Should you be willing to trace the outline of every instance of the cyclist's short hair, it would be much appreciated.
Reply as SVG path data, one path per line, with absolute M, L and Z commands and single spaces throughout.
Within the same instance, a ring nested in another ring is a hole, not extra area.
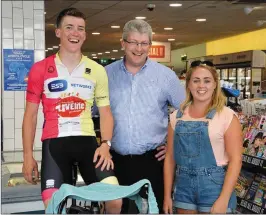
M 61 24 L 64 17 L 67 16 L 72 16 L 84 19 L 85 22 L 86 18 L 86 17 L 82 12 L 75 8 L 67 8 L 63 10 L 58 14 L 56 21 L 56 28 L 59 28 Z
M 142 20 L 135 19 L 135 20 L 128 21 L 125 25 L 123 29 L 122 39 L 125 40 L 127 40 L 128 34 L 131 32 L 137 32 L 143 34 L 148 34 L 150 44 L 152 41 L 152 29 L 150 25 L 146 21 Z

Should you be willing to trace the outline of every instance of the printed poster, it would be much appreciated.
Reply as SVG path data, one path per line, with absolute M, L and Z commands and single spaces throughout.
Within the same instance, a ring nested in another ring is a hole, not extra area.
M 26 91 L 28 75 L 30 69 L 34 63 L 34 50 L 12 49 L 5 49 L 3 50 L 4 58 L 4 90 L 7 91 Z

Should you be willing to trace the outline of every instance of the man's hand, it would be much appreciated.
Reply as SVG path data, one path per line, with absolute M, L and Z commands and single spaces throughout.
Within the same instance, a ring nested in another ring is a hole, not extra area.
M 165 157 L 166 150 L 166 146 L 164 145 L 162 145 L 156 148 L 158 152 L 155 156 L 158 160 L 159 161 L 163 160 Z
M 33 157 L 24 157 L 24 160 L 22 170 L 25 180 L 32 184 L 37 184 L 37 181 L 39 177 L 38 166 L 37 162 L 36 161 Z M 33 171 L 34 173 L 34 180 L 33 177 Z
M 97 163 L 95 167 L 95 168 L 99 168 L 97 167 L 101 166 L 101 170 L 102 172 L 105 168 L 105 166 L 107 170 L 109 170 L 111 166 L 111 169 L 114 169 L 114 164 L 112 160 L 112 158 L 109 151 L 110 147 L 105 143 L 102 143 L 100 147 L 99 146 L 95 152 L 93 160 L 94 164 L 96 161 Z M 100 157 L 99 159 L 97 158 Z M 98 159 L 98 163 L 97 161 Z

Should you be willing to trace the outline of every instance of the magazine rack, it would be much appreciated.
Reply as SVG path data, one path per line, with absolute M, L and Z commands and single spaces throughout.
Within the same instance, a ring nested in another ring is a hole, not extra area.
M 238 115 L 241 123 L 244 137 L 243 148 L 242 165 L 242 169 L 237 182 L 235 190 L 237 195 L 237 201 L 238 205 L 237 209 L 237 213 L 246 214 L 246 213 L 251 214 L 266 214 L 266 144 L 265 140 L 266 136 L 266 106 L 264 102 L 260 111 L 244 111 L 245 107 L 248 107 L 249 110 L 251 106 L 247 104 L 249 102 L 253 104 L 259 102 L 263 102 L 260 100 L 244 100 L 245 103 L 241 102 L 242 109 L 242 113 Z

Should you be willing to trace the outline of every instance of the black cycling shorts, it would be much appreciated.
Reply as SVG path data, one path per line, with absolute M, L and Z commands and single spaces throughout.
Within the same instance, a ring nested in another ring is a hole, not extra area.
M 95 169 L 95 163 L 93 163 L 93 159 L 95 151 L 98 146 L 95 136 L 70 136 L 68 137 L 61 137 L 50 139 L 44 140 L 42 146 L 42 152 L 41 175 L 41 188 L 42 192 L 47 189 L 54 188 L 59 189 L 62 183 L 73 184 L 73 176 L 72 178 L 73 171 L 72 169 L 73 163 L 77 162 L 80 173 L 86 185 L 88 185 L 92 183 L 101 181 L 106 178 L 114 175 L 113 170 L 109 170 L 100 171 L 101 166 Z

